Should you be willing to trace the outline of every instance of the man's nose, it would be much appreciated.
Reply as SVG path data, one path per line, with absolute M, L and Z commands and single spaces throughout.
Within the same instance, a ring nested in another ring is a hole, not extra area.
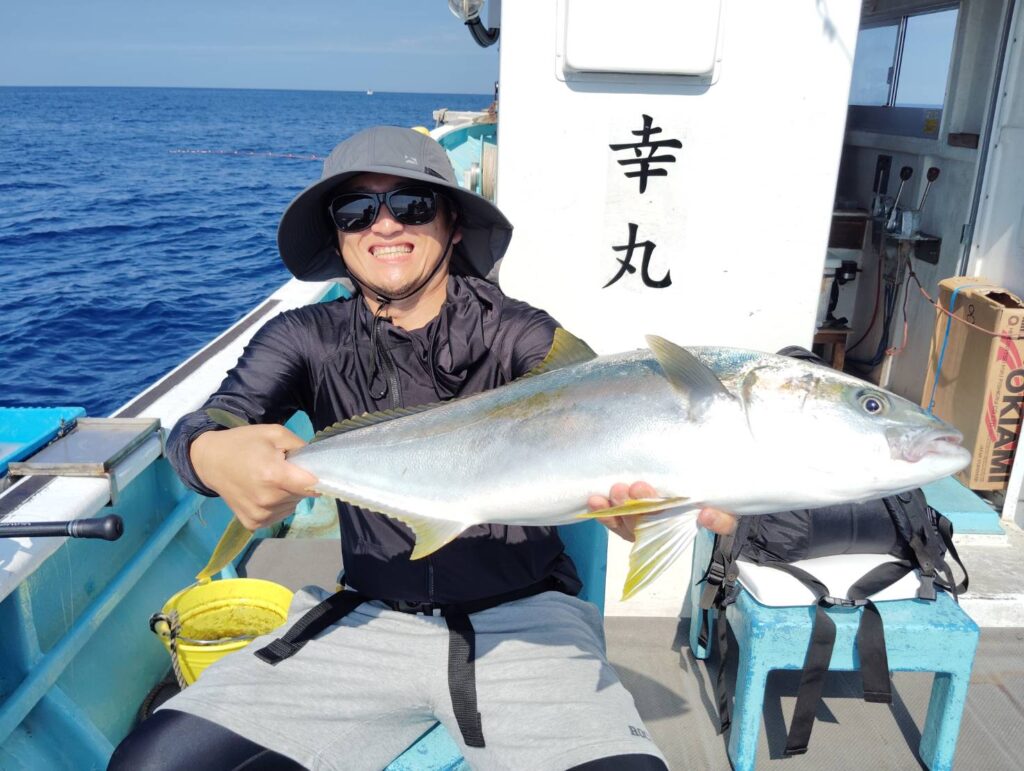
M 376 233 L 386 235 L 400 231 L 403 227 L 401 223 L 397 221 L 387 205 L 382 203 L 372 226 L 372 230 Z

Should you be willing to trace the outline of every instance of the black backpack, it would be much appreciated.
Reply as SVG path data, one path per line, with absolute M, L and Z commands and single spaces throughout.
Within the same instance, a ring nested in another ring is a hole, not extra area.
M 719 662 L 716 687 L 720 720 L 720 734 L 730 726 L 730 714 L 723 678 L 729 654 L 724 609 L 738 597 L 738 558 L 779 569 L 795 577 L 815 594 L 817 609 L 785 752 L 786 756 L 805 753 L 834 645 L 836 628 L 824 609 L 831 607 L 863 607 L 856 638 L 865 701 L 891 703 L 892 698 L 882 619 L 870 597 L 916 569 L 921 572 L 917 598 L 934 601 L 937 586 L 957 597 L 968 588 L 968 576 L 952 542 L 953 528 L 949 520 L 927 505 L 923 491 L 917 490 L 867 502 L 741 518 L 732 536 L 716 536 L 711 560 L 701 581 L 704 585 L 699 610 L 702 614 L 699 643 L 706 648 L 709 634 L 709 608 L 718 610 L 717 638 Z M 795 561 L 845 553 L 892 555 L 896 559 L 871 570 L 850 586 L 849 597 L 835 597 L 817 577 L 790 564 Z M 965 577 L 957 584 L 946 555 L 955 561 Z

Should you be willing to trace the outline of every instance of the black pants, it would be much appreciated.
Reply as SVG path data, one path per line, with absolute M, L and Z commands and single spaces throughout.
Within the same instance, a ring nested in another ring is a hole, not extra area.
M 108 767 L 108 771 L 294 771 L 304 768 L 299 764 L 210 721 L 187 713 L 168 709 L 157 712 L 138 726 L 116 749 Z M 571 771 L 667 771 L 666 766 L 654 756 L 641 755 L 622 755 L 591 761 L 576 767 Z

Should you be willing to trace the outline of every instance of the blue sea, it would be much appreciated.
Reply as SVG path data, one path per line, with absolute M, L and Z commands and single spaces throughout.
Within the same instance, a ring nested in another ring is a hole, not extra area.
M 319 177 L 322 159 L 338 141 L 370 125 L 433 126 L 432 111 L 444 107 L 457 110 L 486 109 L 492 97 L 479 95 L 133 88 L 0 88 L 0 405 L 84 406 L 91 416 L 106 416 L 215 337 L 290 277 L 276 254 L 276 227 L 283 209 L 298 192 Z

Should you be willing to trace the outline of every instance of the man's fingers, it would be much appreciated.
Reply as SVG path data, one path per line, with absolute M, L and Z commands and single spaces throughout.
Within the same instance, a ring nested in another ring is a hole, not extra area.
M 656 498 L 657 494 L 653 487 L 647 483 L 642 481 L 637 481 L 628 487 L 628 496 L 635 499 Z
M 630 542 L 635 541 L 635 536 L 633 523 L 627 522 L 627 517 L 613 516 L 615 517 L 607 517 L 600 520 L 602 524 L 622 538 Z
M 611 505 L 608 499 L 599 495 L 593 495 L 588 498 L 587 504 L 590 511 L 596 511 L 610 508 Z
M 299 448 L 305 446 L 307 443 L 293 432 L 283 426 L 276 424 L 263 424 L 269 438 L 277 448 L 285 451 Z
M 318 481 L 317 477 L 305 470 L 286 461 L 281 465 L 281 476 L 279 480 L 280 487 L 293 495 L 304 497 L 315 494 L 311 489 Z
M 617 483 L 612 486 L 609 498 L 612 505 L 617 507 L 625 503 L 630 498 L 630 486 L 624 483 Z
M 721 535 L 727 535 L 732 533 L 736 528 L 737 524 L 737 520 L 735 516 L 719 510 L 710 508 L 706 508 L 701 510 L 698 516 L 698 523 L 702 526 L 712 531 Z

